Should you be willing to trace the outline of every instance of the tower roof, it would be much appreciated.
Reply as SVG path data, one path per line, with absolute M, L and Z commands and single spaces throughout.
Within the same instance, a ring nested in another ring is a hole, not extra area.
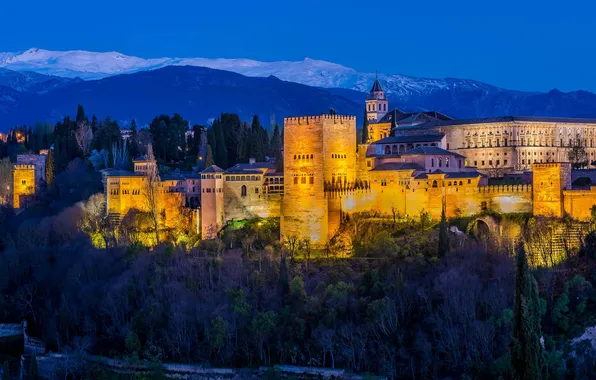
M 370 92 L 372 93 L 375 92 L 382 92 L 383 90 L 381 85 L 378 79 L 378 75 L 377 75 Z

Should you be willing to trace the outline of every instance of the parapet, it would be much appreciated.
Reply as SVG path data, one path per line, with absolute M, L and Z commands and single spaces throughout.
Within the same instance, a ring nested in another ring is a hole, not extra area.
M 290 117 L 284 118 L 284 125 L 295 125 L 315 123 L 319 123 L 324 120 L 331 120 L 343 122 L 344 121 L 355 121 L 357 117 L 353 116 L 339 115 L 325 114 L 315 116 L 308 116 Z
M 555 163 L 537 163 L 533 164 L 533 168 L 534 170 L 537 169 L 552 168 L 565 166 L 569 166 L 572 165 L 568 162 L 557 162 Z
M 13 167 L 14 170 L 33 170 L 35 169 L 35 165 L 27 164 L 15 164 Z
M 524 193 L 532 191 L 532 185 L 526 184 L 521 184 L 519 185 L 497 185 L 479 186 L 478 188 L 480 193 Z

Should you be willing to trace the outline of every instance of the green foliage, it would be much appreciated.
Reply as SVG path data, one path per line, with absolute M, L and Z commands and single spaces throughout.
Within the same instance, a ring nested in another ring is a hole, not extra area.
M 511 360 L 513 371 L 519 379 L 540 379 L 542 375 L 543 358 L 542 347 L 539 340 L 541 335 L 540 326 L 540 309 L 537 285 L 535 280 L 529 269 L 526 255 L 522 242 L 517 248 L 516 292 L 515 295 L 515 315 L 513 333 L 511 345 Z
M 569 300 L 567 294 L 563 293 L 557 300 L 553 307 L 552 314 L 552 319 L 554 323 L 558 325 L 558 327 L 564 331 L 567 331 L 569 328 L 569 317 L 566 315 L 569 311 L 568 304 L 569 306 Z
M 45 173 L 47 187 L 50 188 L 53 186 L 55 178 L 54 165 L 54 154 L 53 150 L 49 149 L 46 161 Z
M 10 372 L 10 368 L 8 360 L 5 360 L 2 368 L 3 369 L 2 376 L 2 380 L 11 380 Z
M 448 252 L 450 248 L 450 239 L 447 220 L 446 221 L 445 208 L 443 207 L 441 216 L 441 220 L 439 224 L 439 234 L 438 255 L 441 257 L 445 256 Z
M 226 343 L 228 334 L 228 322 L 224 320 L 220 315 L 214 319 L 211 320 L 211 325 L 209 331 L 209 343 L 212 350 L 217 351 L 222 349 Z
M 205 161 L 205 167 L 207 168 L 215 164 L 215 162 L 213 156 L 213 152 L 211 146 L 212 145 L 208 145 L 207 155 Z
M 138 335 L 133 331 L 129 331 L 126 335 L 125 340 L 125 344 L 126 352 L 130 355 L 131 355 L 135 356 L 139 354 L 141 350 L 141 344 Z
M 27 374 L 27 379 L 32 380 L 37 380 L 38 378 L 38 365 L 37 361 L 36 356 L 32 356 L 29 366 Z

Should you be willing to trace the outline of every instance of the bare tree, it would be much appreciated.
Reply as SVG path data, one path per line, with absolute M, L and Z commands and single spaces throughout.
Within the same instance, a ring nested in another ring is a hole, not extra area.
M 0 162 L 0 204 L 8 204 L 11 200 L 11 193 L 13 176 L 12 172 L 13 166 L 9 158 L 3 158 Z
M 84 155 L 87 155 L 93 139 L 93 133 L 90 125 L 86 122 L 79 122 L 75 135 L 77 143 Z
M 144 183 L 144 194 L 147 206 L 153 225 L 155 233 L 156 243 L 157 245 L 159 242 L 159 225 L 160 221 L 159 198 L 159 186 L 161 181 L 159 175 L 157 164 L 153 152 L 151 143 L 147 148 L 146 161 L 148 162 L 146 176 Z
M 286 239 L 286 245 L 290 254 L 291 259 L 293 260 L 296 252 L 299 247 L 300 241 L 300 239 L 295 235 L 288 235 Z
M 568 158 L 574 168 L 579 168 L 587 166 L 589 164 L 588 159 L 588 154 L 585 149 L 580 139 L 576 139 L 571 147 L 567 153 Z

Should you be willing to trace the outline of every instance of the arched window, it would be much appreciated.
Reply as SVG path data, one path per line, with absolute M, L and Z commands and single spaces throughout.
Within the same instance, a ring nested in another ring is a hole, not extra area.
M 437 188 L 438 187 L 437 182 L 435 179 L 432 184 L 432 185 L 433 188 Z
M 461 181 L 459 181 L 459 185 L 462 186 L 463 184 L 463 182 Z
M 392 152 L 393 154 L 397 154 L 398 152 L 398 150 L 397 145 L 393 145 L 392 148 Z
M 442 167 L 442 158 L 439 158 L 438 161 L 438 166 L 441 167 Z
M 434 158 L 431 158 L 431 167 L 434 167 Z
M 391 153 L 391 149 L 390 146 L 385 146 L 385 154 L 389 154 Z
M 244 184 L 241 188 L 241 196 L 243 196 L 243 197 L 247 195 L 247 188 Z

